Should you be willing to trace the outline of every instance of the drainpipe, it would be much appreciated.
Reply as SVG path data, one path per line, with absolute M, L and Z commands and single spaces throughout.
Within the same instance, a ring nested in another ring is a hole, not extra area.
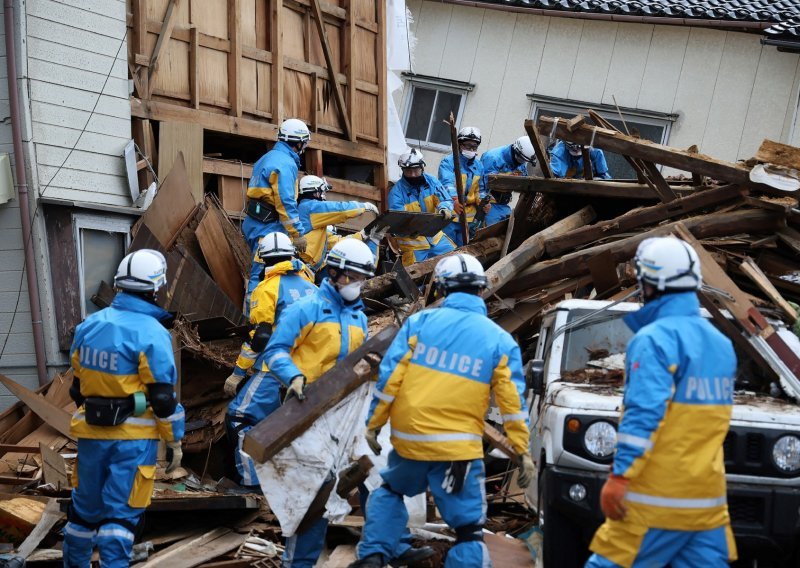
M 4 0 L 4 18 L 8 89 L 12 127 L 16 185 L 18 192 L 25 258 L 25 268 L 30 306 L 37 372 L 39 384 L 44 385 L 49 382 L 46 364 L 46 354 L 36 268 L 33 248 L 27 178 L 25 167 L 21 129 L 21 117 L 19 105 L 15 44 L 13 0 Z

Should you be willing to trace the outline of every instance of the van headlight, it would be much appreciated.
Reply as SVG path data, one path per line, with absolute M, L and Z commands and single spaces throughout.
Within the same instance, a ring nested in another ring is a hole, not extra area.
M 800 438 L 793 435 L 786 435 L 779 438 L 773 446 L 772 453 L 773 460 L 778 469 L 785 473 L 794 473 L 800 470 Z
M 584 446 L 589 453 L 598 458 L 605 458 L 611 455 L 614 451 L 616 440 L 616 431 L 614 427 L 610 422 L 600 420 L 591 424 L 586 430 L 584 434 Z

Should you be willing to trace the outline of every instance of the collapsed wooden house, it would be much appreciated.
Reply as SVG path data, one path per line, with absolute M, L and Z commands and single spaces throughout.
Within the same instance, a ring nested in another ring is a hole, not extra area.
M 797 191 L 784 191 L 750 180 L 750 172 L 758 162 L 795 179 L 800 150 L 766 142 L 750 164 L 729 164 L 697 153 L 657 145 L 623 135 L 590 114 L 590 119 L 565 120 L 542 118 L 538 127 L 559 137 L 622 153 L 640 177 L 631 181 L 553 180 L 536 124 L 525 123 L 543 166 L 543 178 L 493 176 L 491 188 L 520 194 L 510 221 L 485 229 L 460 250 L 476 255 L 486 267 L 489 286 L 485 294 L 491 318 L 517 338 L 528 360 L 542 312 L 566 297 L 620 299 L 636 288 L 629 262 L 641 240 L 653 235 L 677 234 L 693 242 L 703 256 L 705 278 L 714 290 L 701 293 L 702 302 L 731 337 L 770 373 L 772 363 L 741 338 L 758 334 L 796 378 L 800 378 L 799 354 L 786 351 L 764 315 L 797 327 L 799 302 L 800 214 Z M 180 369 L 180 396 L 187 411 L 186 466 L 189 477 L 176 480 L 162 477 L 152 510 L 169 516 L 191 508 L 196 524 L 181 532 L 152 525 L 147 536 L 158 550 L 149 562 L 181 559 L 180 566 L 197 566 L 216 558 L 230 566 L 275 565 L 280 546 L 279 533 L 265 503 L 229 493 L 224 477 L 223 418 L 228 403 L 221 386 L 237 354 L 245 324 L 240 310 L 250 256 L 234 222 L 212 195 L 199 202 L 193 192 L 182 154 L 178 155 L 155 200 L 135 230 L 132 248 L 151 247 L 164 251 L 170 265 L 170 286 L 164 306 L 182 316 L 174 334 Z M 404 316 L 413 311 L 437 305 L 430 285 L 436 258 L 378 276 L 367 282 L 363 291 L 370 315 L 371 339 L 322 380 L 311 385 L 305 404 L 290 402 L 247 434 L 246 449 L 259 460 L 268 460 L 339 400 L 369 379 Z M 53 382 L 43 395 L 17 390 L 22 401 L 0 416 L 0 424 L 7 425 L 0 442 L 4 457 L 0 479 L 8 501 L 25 489 L 53 498 L 69 498 L 65 483 L 74 450 L 64 423 L 73 405 L 67 396 L 69 373 Z M 518 535 L 534 524 L 507 465 L 491 477 L 492 528 Z M 30 540 L 23 550 L 32 555 L 37 547 L 51 548 L 58 539 L 59 513 L 46 514 L 47 502 L 33 498 L 26 504 Z M 485 439 L 489 445 L 512 454 L 496 424 L 486 424 Z M 500 539 L 491 554 L 510 554 L 519 564 L 530 558 Z M 664 179 L 657 165 L 667 165 L 691 172 L 691 179 Z M 180 551 L 202 542 L 204 554 L 185 560 Z M 352 555 L 352 547 L 333 553 L 332 563 Z M 102 305 L 114 293 L 109 288 L 94 299 Z M 734 315 L 734 322 L 719 315 L 722 308 Z M 358 517 L 350 517 L 349 525 L 358 526 Z M 229 515 L 220 529 L 222 511 Z

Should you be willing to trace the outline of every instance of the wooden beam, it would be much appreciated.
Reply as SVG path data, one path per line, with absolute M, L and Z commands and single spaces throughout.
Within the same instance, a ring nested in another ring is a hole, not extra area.
M 677 197 L 676 193 L 669 185 L 655 164 L 648 161 L 642 162 L 648 180 L 662 202 L 667 203 L 676 199 Z
M 355 131 L 355 107 L 356 91 L 354 82 L 355 78 L 356 40 L 356 28 L 354 14 L 354 4 L 355 0 L 346 0 L 345 7 L 347 18 L 344 24 L 344 48 L 343 52 L 344 66 L 344 73 L 346 77 L 347 86 L 346 101 L 346 112 L 349 123 Z M 334 74 L 333 68 L 330 74 Z M 376 45 L 383 45 L 379 43 Z
M 472 243 L 447 254 L 467 253 L 474 256 L 484 263 L 490 262 L 499 255 L 503 242 L 502 237 L 495 237 Z M 362 287 L 362 297 L 370 299 L 380 299 L 390 294 L 394 286 L 395 273 L 391 272 L 367 280 Z M 416 283 L 420 283 L 424 278 L 432 273 L 436 265 L 446 255 L 443 255 L 407 266 L 406 270 L 409 275 Z
M 611 250 L 615 262 L 623 262 L 631 259 L 639 243 L 646 238 L 667 235 L 676 227 L 679 221 L 617 241 L 595 246 L 563 256 L 557 259 L 541 262 L 525 270 L 500 291 L 505 294 L 539 288 L 555 281 L 588 273 L 587 263 L 589 259 L 607 249 Z M 704 238 L 722 236 L 743 232 L 760 233 L 774 231 L 783 224 L 783 216 L 777 212 L 764 210 L 741 210 L 725 213 L 717 213 L 693 217 L 682 222 L 697 238 Z
M 751 258 L 747 257 L 740 265 L 740 269 L 784 314 L 791 325 L 798 319 L 798 315 L 794 308 L 785 300 L 756 263 Z
M 132 72 L 138 79 L 137 88 L 140 97 L 149 98 L 150 94 L 149 87 L 149 75 L 137 62 L 137 58 L 141 57 L 144 58 L 144 54 L 147 48 L 147 22 L 145 0 L 132 0 L 132 9 L 134 34 L 133 51 L 133 61 L 134 67 Z M 149 58 L 146 63 L 149 67 Z
M 199 50 L 198 31 L 197 27 L 193 26 L 190 29 L 189 67 L 189 79 L 190 99 L 191 107 L 195 109 L 199 109 L 200 98 L 199 91 L 200 87 L 199 74 L 199 67 L 198 63 L 199 57 Z
M 549 286 L 534 297 L 521 301 L 517 301 L 511 309 L 494 321 L 509 333 L 514 333 L 526 326 L 550 304 L 562 298 L 568 293 L 572 293 L 592 283 L 592 279 L 589 275 L 568 279 Z
M 460 150 L 458 141 L 454 115 L 451 110 L 449 117 L 449 127 L 451 142 L 451 149 L 453 158 L 454 174 L 457 198 L 458 201 L 464 209 L 459 216 L 459 220 L 462 237 L 462 245 L 468 244 L 469 240 L 469 234 L 466 207 L 466 193 L 464 185 L 464 178 L 462 178 L 460 160 Z
M 583 161 L 583 165 L 584 179 L 591 182 L 594 178 L 593 171 L 589 149 L 588 147 L 584 146 L 581 149 Z M 569 129 L 572 130 L 572 128 Z
M 550 168 L 547 155 L 541 143 L 541 140 L 536 126 L 534 121 L 530 119 L 526 119 L 524 125 L 527 134 L 533 146 L 537 159 L 542 171 L 543 177 L 549 179 L 554 177 Z
M 285 80 L 284 71 L 284 49 L 282 36 L 283 30 L 283 0 L 270 0 L 271 10 L 271 30 L 270 34 L 271 44 L 271 51 L 273 58 L 273 64 L 271 68 L 271 91 L 272 115 L 275 125 L 280 125 L 285 118 L 284 105 L 284 84 Z
M 0 373 L 0 383 L 4 386 L 15 396 L 24 403 L 38 416 L 47 424 L 64 436 L 69 438 L 74 439 L 70 432 L 71 415 L 48 400 L 44 397 L 24 387 L 8 377 Z
M 148 71 L 148 79 L 150 83 L 157 70 L 158 63 L 164 47 L 171 37 L 176 20 L 176 8 L 181 0 L 169 0 L 161 30 L 152 54 Z
M 668 203 L 663 203 L 652 206 L 631 211 L 613 219 L 601 222 L 572 231 L 568 234 L 555 237 L 546 243 L 546 251 L 549 256 L 555 257 L 581 246 L 640 227 L 657 223 L 667 219 L 740 198 L 748 190 L 735 186 L 726 185 L 721 187 L 695 193 Z
M 378 99 L 377 107 L 378 111 L 378 143 L 384 154 L 381 164 L 375 168 L 374 181 L 381 191 L 381 202 L 385 208 L 388 201 L 388 174 L 386 162 L 386 152 L 388 145 L 388 99 L 389 95 L 387 91 L 387 48 L 378 49 L 377 65 Z M 387 2 L 376 2 L 378 27 L 377 32 L 377 46 L 386 46 L 387 40 L 386 32 L 387 28 L 386 20 L 387 16 Z
M 488 298 L 498 290 L 520 271 L 540 258 L 544 252 L 546 242 L 550 239 L 569 232 L 590 222 L 595 219 L 595 212 L 589 205 L 579 211 L 561 220 L 527 239 L 511 253 L 504 256 L 487 270 L 486 274 L 488 285 L 483 295 L 484 298 Z
M 777 142 L 768 139 L 764 139 L 756 154 L 755 158 L 759 161 L 790 168 L 800 170 L 800 148 Z
M 602 180 L 589 180 L 558 178 L 549 179 L 520 176 L 514 176 L 506 174 L 489 174 L 488 181 L 490 190 L 503 192 L 514 191 L 527 194 L 546 193 L 553 194 L 557 196 L 570 196 L 591 197 L 607 199 L 623 199 L 646 200 L 659 199 L 648 185 L 633 183 Z M 680 194 L 687 194 L 692 188 L 679 188 Z
M 761 184 L 755 184 L 749 180 L 749 169 L 741 165 L 712 158 L 699 154 L 693 154 L 686 151 L 639 139 L 617 132 L 584 124 L 573 132 L 567 130 L 565 121 L 559 118 L 541 117 L 539 123 L 540 128 L 551 129 L 556 122 L 555 137 L 582 144 L 593 142 L 594 146 L 613 152 L 714 178 L 730 183 L 749 186 L 766 192 L 775 193 L 776 191 L 784 197 L 792 194 L 788 192 L 782 192 Z
M 377 366 L 399 329 L 393 325 L 385 328 L 337 363 L 333 368 L 309 385 L 305 392 L 305 400 L 301 402 L 296 398 L 289 399 L 277 410 L 253 427 L 245 436 L 243 448 L 256 462 L 263 463 L 279 452 L 310 427 L 322 415 L 367 381 L 375 372 Z
M 328 39 L 320 6 L 320 0 L 311 0 L 311 5 L 317 29 L 322 45 L 324 57 L 334 86 L 334 92 L 345 133 L 348 139 L 354 142 L 356 141 L 355 135 L 349 115 L 349 110 L 345 103 L 342 87 L 337 76 Z
M 241 79 L 241 66 L 242 48 L 240 31 L 241 23 L 241 5 L 240 0 L 228 0 L 228 30 L 231 47 L 228 57 L 228 93 L 231 107 L 230 114 L 239 118 L 242 114 L 242 95 L 239 83 Z
M 162 121 L 174 120 L 186 122 L 197 122 L 203 125 L 204 129 L 272 141 L 277 140 L 277 125 L 260 120 L 241 118 L 203 110 L 197 110 L 169 103 L 152 100 L 148 101 L 131 97 L 131 112 L 134 117 Z M 384 151 L 376 146 L 363 143 L 356 143 L 321 134 L 317 134 L 312 137 L 310 147 L 368 162 L 382 164 L 384 160 Z
M 793 250 L 796 254 L 800 254 L 800 231 L 798 231 L 789 227 L 782 227 L 777 233 L 778 238 L 786 245 Z

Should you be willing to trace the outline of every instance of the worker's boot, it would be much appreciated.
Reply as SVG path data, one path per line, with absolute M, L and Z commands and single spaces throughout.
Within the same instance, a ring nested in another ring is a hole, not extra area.
M 386 564 L 381 554 L 373 554 L 358 560 L 350 564 L 348 568 L 384 568 Z
M 410 548 L 400 556 L 390 561 L 389 565 L 395 568 L 399 568 L 405 566 L 409 568 L 417 568 L 421 563 L 434 555 L 435 551 L 429 545 L 417 548 Z

